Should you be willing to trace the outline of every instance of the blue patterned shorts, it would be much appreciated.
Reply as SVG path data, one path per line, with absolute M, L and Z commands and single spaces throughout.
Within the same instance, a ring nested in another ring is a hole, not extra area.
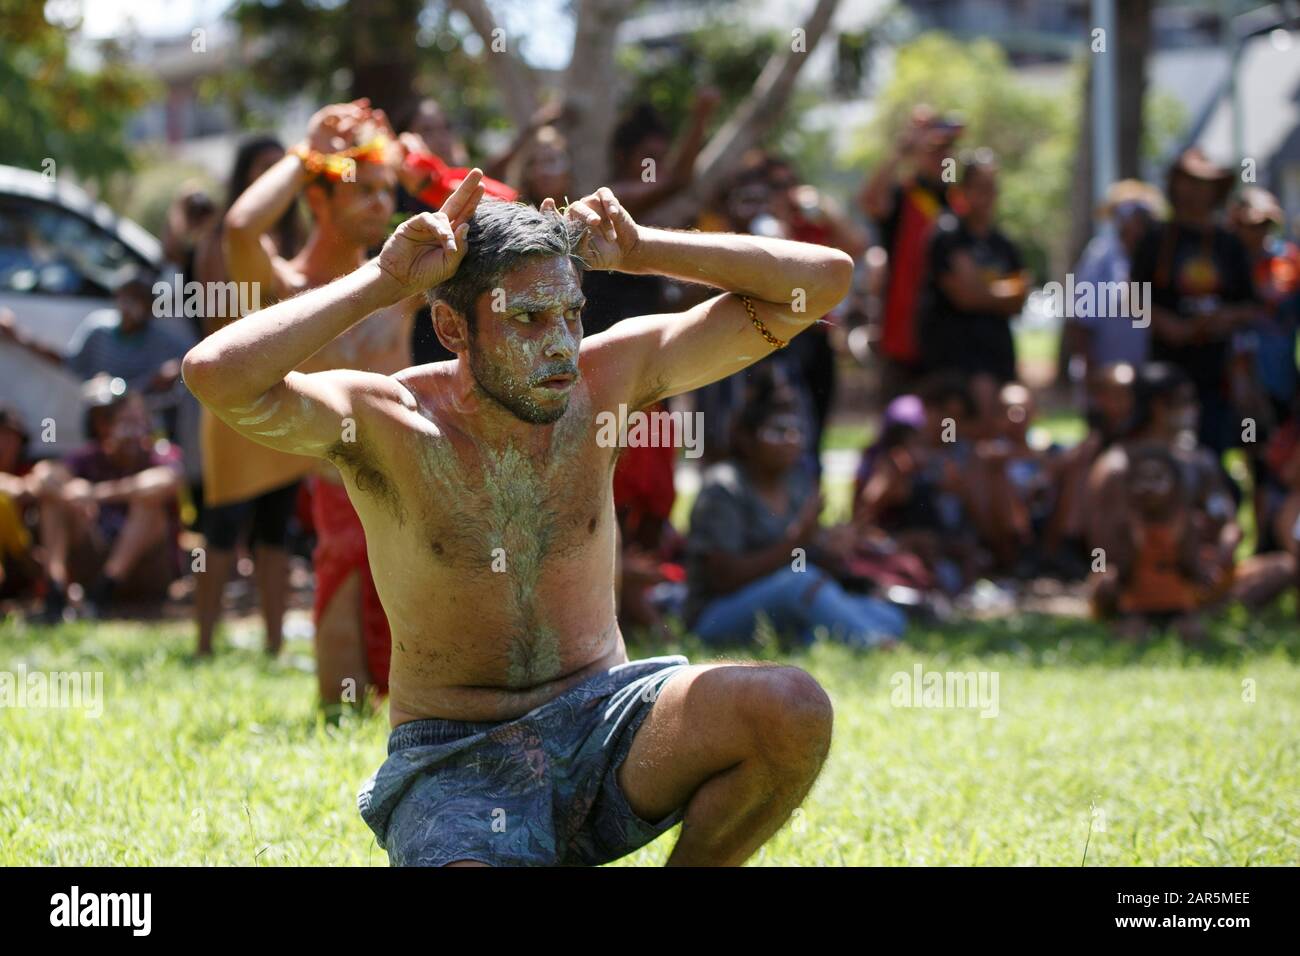
M 543 865 L 596 865 L 617 859 L 645 845 L 681 821 L 683 807 L 658 822 L 645 821 L 631 810 L 615 775 L 665 683 L 689 663 L 683 656 L 666 656 L 625 663 L 588 679 L 518 719 L 502 722 L 464 722 L 430 718 L 398 725 L 390 734 L 387 760 L 358 793 L 358 809 L 395 866 L 440 866 L 456 860 L 473 860 L 496 866 Z

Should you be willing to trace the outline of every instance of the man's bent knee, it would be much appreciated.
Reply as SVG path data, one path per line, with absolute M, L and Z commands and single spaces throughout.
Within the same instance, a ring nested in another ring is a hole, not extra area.
M 777 766 L 801 767 L 820 767 L 829 750 L 833 719 L 833 708 L 829 697 L 813 677 L 799 668 L 788 666 L 755 668 L 755 678 L 741 700 L 744 716 L 756 745 L 756 756 Z

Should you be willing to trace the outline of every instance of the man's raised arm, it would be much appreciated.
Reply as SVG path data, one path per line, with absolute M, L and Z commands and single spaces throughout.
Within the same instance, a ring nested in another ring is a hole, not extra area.
M 424 213 L 404 222 L 385 245 L 378 258 L 330 284 L 276 304 L 217 330 L 188 352 L 181 371 L 190 390 L 221 419 L 257 442 L 299 454 L 321 457 L 339 440 L 341 419 L 353 414 L 353 400 L 358 394 L 397 395 L 397 387 L 389 377 L 350 370 L 304 373 L 293 370 L 339 335 L 371 313 L 440 282 L 454 273 L 465 253 L 468 222 L 482 194 L 479 171 L 474 170 L 437 213 Z
M 734 373 L 779 348 L 837 305 L 849 291 L 854 267 L 852 258 L 837 249 L 787 240 L 736 234 L 681 232 L 637 226 L 608 189 L 603 189 L 568 208 L 568 215 L 587 223 L 589 236 L 584 254 L 592 268 L 661 275 L 715 286 L 728 292 L 680 313 L 628 319 L 591 340 L 591 349 L 608 350 L 611 359 L 634 373 L 628 378 L 637 390 L 632 397 L 639 404 L 698 388 Z

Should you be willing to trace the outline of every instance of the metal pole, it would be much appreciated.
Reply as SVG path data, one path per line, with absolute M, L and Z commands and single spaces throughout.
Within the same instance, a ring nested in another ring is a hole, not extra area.
M 1222 16 L 1221 38 L 1229 56 L 1229 64 L 1226 95 L 1231 124 L 1232 162 L 1237 163 L 1244 157 L 1244 122 L 1239 90 L 1238 77 L 1241 66 L 1244 44 L 1241 38 L 1237 36 L 1234 21 L 1236 5 L 1226 0 L 1221 4 Z
M 1118 167 L 1117 144 L 1117 83 L 1118 39 L 1115 32 L 1115 0 L 1092 0 L 1092 21 L 1095 29 L 1101 29 L 1105 44 L 1103 52 L 1092 52 L 1091 36 L 1089 49 L 1092 57 L 1092 71 L 1093 185 L 1094 201 L 1100 201 L 1109 186 L 1116 179 Z

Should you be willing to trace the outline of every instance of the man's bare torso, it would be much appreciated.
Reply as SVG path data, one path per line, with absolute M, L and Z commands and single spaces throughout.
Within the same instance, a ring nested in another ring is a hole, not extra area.
M 390 711 L 393 724 L 428 717 L 481 721 L 518 717 L 588 676 L 627 659 L 613 608 L 615 529 L 611 480 L 615 449 L 598 447 L 591 384 L 584 378 L 574 387 L 566 414 L 553 425 L 535 427 L 536 442 L 491 444 L 472 434 L 451 393 L 453 361 L 409 369 L 395 376 L 410 397 L 408 407 L 394 407 L 367 424 L 365 442 L 340 442 L 330 456 L 342 474 L 367 535 L 371 569 L 391 626 Z

